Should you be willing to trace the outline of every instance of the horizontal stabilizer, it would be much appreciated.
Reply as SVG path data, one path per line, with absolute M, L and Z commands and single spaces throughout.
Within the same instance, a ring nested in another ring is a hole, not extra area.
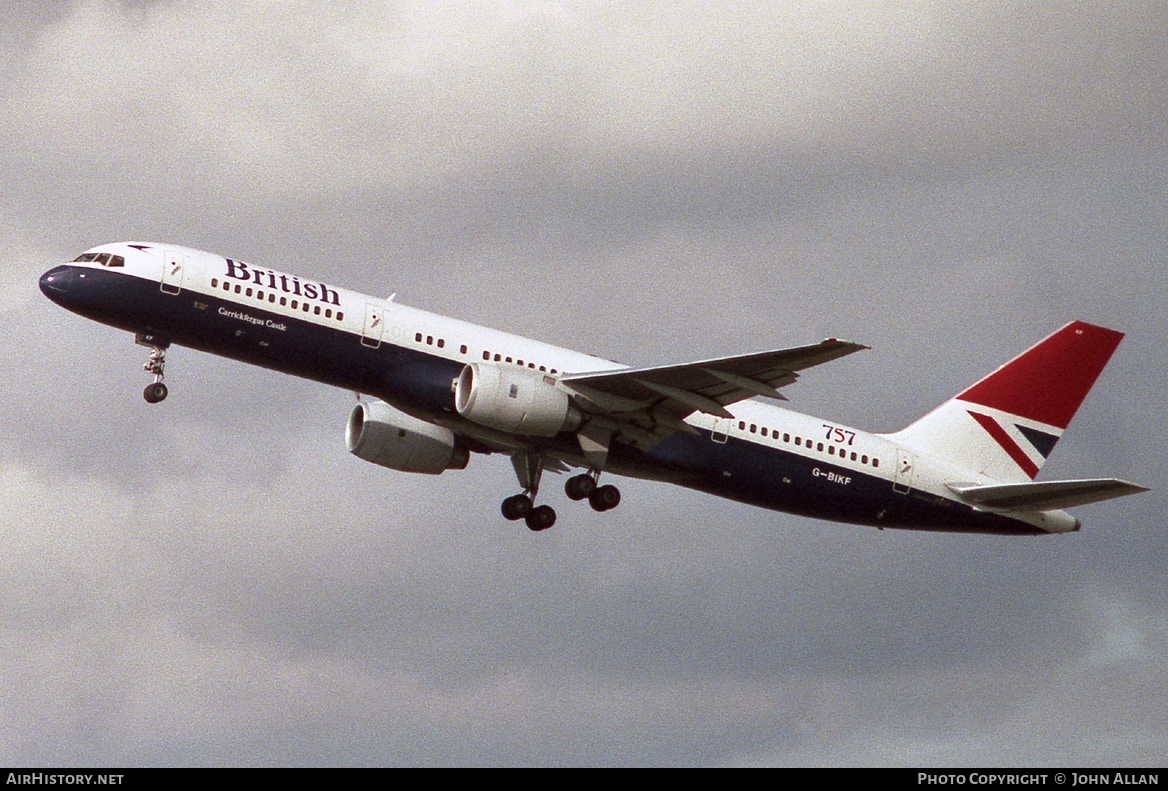
M 993 509 L 1037 511 L 1068 508 L 1146 491 L 1146 487 L 1111 478 L 985 485 L 954 483 L 946 484 L 959 498 L 969 504 Z

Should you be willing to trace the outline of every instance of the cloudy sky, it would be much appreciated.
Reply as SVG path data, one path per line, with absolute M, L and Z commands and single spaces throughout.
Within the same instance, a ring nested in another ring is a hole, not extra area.
M 1168 222 L 1168 6 L 1161 3 L 836 2 L 720 3 L 6 0 L 0 13 L 0 316 L 0 753 L 0 764 L 370 764 L 1163 765 L 1168 752 L 1168 537 L 1164 441 Z M 435 478 L 392 473 L 346 454 L 342 429 L 354 395 L 176 347 L 169 355 L 167 403 L 142 402 L 144 352 L 127 335 L 60 310 L 37 292 L 37 275 L 91 245 L 142 238 L 207 249 L 634 364 L 661 364 L 845 337 L 874 349 L 814 371 L 787 392 L 795 408 L 870 430 L 895 430 L 1068 320 L 1081 318 L 1129 333 L 1042 477 L 1119 476 L 1154 488 L 1150 493 L 1075 510 L 1086 526 L 1078 535 L 1024 539 L 883 532 L 767 512 L 659 484 L 622 480 L 623 505 L 604 516 L 567 502 L 554 479 L 546 486 L 560 523 L 539 536 L 499 517 L 498 502 L 516 489 L 509 463 L 496 455 Z

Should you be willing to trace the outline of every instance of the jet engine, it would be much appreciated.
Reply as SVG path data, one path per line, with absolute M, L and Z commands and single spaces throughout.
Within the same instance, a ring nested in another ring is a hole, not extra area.
M 350 414 L 346 428 L 346 444 L 349 452 L 362 459 L 394 470 L 431 474 L 438 474 L 448 469 L 465 469 L 469 460 L 469 452 L 456 435 L 448 429 L 411 416 L 381 401 L 359 403 Z
M 551 437 L 563 431 L 576 429 L 580 424 L 583 415 L 570 403 L 567 393 L 555 387 L 554 380 L 540 373 L 523 369 L 473 363 L 464 367 L 457 381 L 455 403 L 458 413 L 469 420 L 501 431 L 531 436 Z

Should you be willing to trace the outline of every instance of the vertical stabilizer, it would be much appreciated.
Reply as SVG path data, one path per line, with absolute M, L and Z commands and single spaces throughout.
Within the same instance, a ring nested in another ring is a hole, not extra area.
M 1075 320 L 904 429 L 888 437 L 918 453 L 939 457 L 960 467 L 1005 482 L 1019 482 L 1034 479 L 1122 339 L 1123 333 Z

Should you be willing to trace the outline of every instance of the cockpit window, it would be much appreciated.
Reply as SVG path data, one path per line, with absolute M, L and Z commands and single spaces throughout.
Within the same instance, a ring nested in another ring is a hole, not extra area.
M 123 256 L 106 253 L 91 253 L 84 253 L 77 257 L 73 262 L 90 262 L 97 263 L 103 266 L 112 267 L 124 267 L 125 261 Z

